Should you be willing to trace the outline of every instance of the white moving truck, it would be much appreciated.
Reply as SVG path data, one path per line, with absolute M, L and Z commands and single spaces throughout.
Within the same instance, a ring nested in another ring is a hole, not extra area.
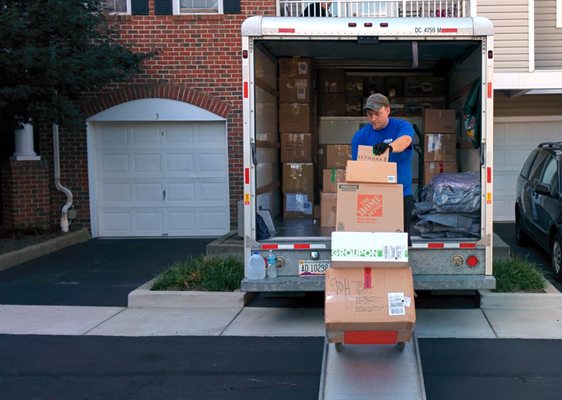
M 314 218 L 286 218 L 283 211 L 282 164 L 280 157 L 280 125 L 284 116 L 280 116 L 279 59 L 299 57 L 310 61 L 311 76 L 319 76 L 322 70 L 338 70 L 348 81 L 381 82 L 380 91 L 391 97 L 393 111 L 414 123 L 423 131 L 423 109 L 429 107 L 454 110 L 456 117 L 456 171 L 478 173 L 480 178 L 480 204 L 477 234 L 456 234 L 448 238 L 428 238 L 413 231 L 409 256 L 416 290 L 480 289 L 496 287 L 492 274 L 493 108 L 493 27 L 489 20 L 480 17 L 468 18 L 293 18 L 253 16 L 247 19 L 242 26 L 243 126 L 244 166 L 244 244 L 246 271 L 251 253 L 257 252 L 266 258 L 271 248 L 277 257 L 277 277 L 258 280 L 242 279 L 242 290 L 256 292 L 320 291 L 324 289 L 323 270 L 330 265 L 332 228 L 323 228 Z M 325 115 L 326 101 L 320 93 L 324 89 L 313 77 L 309 101 L 311 112 L 315 174 L 314 195 L 309 198 L 309 207 L 317 200 L 320 181 L 318 170 L 322 168 L 322 149 L 331 143 L 350 143 L 352 135 L 367 120 L 360 115 Z M 474 82 L 480 95 L 477 116 L 482 128 L 475 144 L 464 131 L 462 111 L 470 94 L 474 94 Z M 423 170 L 423 135 L 414 139 L 418 150 L 413 175 L 417 195 L 424 187 Z M 339 101 L 345 101 L 346 112 L 362 113 L 361 103 L 370 89 L 364 86 L 361 98 L 350 104 L 344 93 L 328 99 L 327 108 Z M 256 216 L 259 211 L 272 230 L 272 236 L 264 240 L 257 240 Z M 436 97 L 432 86 L 439 86 L 441 91 Z M 394 82 L 394 87 L 388 87 L 385 82 Z

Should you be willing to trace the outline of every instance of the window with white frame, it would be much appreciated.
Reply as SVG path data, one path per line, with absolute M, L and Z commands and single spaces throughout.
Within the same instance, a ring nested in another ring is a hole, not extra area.
M 223 12 L 222 7 L 222 0 L 174 0 L 174 14 L 218 14 Z
M 556 28 L 562 28 L 562 0 L 556 0 Z
M 105 11 L 110 14 L 130 14 L 131 6 L 131 0 L 102 0 L 102 6 Z

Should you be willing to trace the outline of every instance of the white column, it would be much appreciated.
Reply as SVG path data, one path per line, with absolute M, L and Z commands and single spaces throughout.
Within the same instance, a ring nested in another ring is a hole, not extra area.
M 11 159 L 14 160 L 40 160 L 41 158 L 35 153 L 34 149 L 33 124 L 24 124 L 22 128 L 15 130 L 15 151 Z

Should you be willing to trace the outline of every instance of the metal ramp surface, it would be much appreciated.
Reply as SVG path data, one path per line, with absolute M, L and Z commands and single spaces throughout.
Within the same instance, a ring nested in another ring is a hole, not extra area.
M 402 351 L 392 345 L 343 345 L 340 351 L 336 351 L 335 345 L 325 341 L 319 396 L 319 400 L 359 400 L 363 399 L 376 400 L 426 400 L 421 363 L 415 335 Z

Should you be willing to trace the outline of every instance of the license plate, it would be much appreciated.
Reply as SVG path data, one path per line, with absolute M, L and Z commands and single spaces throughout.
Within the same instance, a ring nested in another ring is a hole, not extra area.
M 307 276 L 324 275 L 326 270 L 330 265 L 330 260 L 299 260 L 299 276 Z

